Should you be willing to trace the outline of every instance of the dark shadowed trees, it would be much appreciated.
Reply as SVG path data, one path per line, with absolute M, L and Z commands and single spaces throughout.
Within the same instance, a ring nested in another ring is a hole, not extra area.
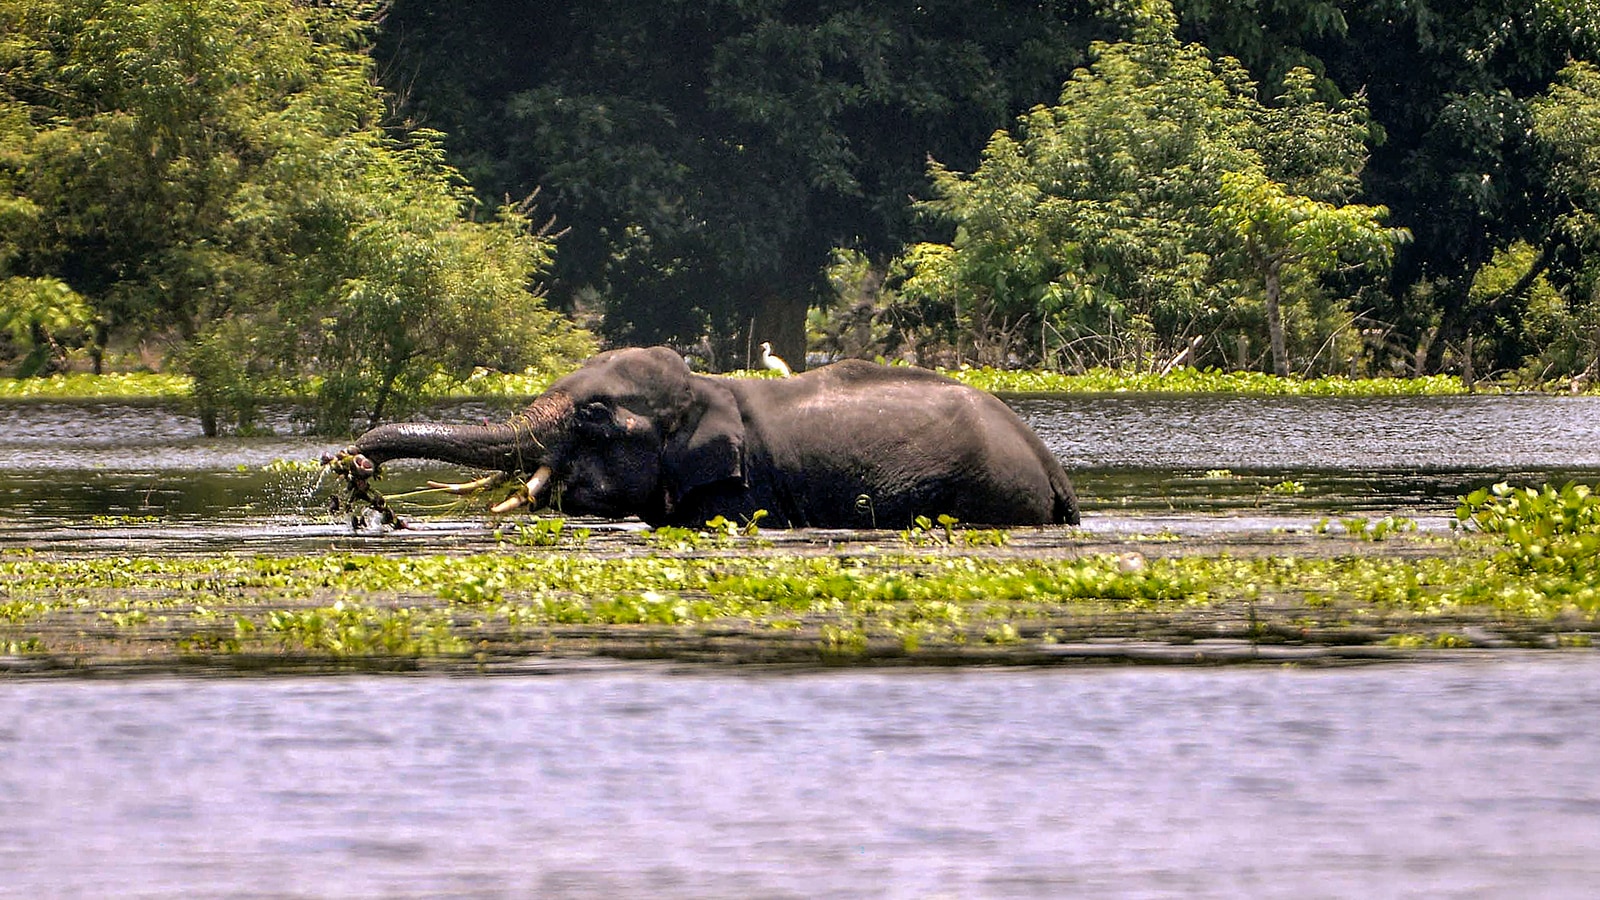
M 885 259 L 911 237 L 910 197 L 925 192 L 927 156 L 970 162 L 991 131 L 1031 104 L 1052 99 L 1095 33 L 1110 28 L 1077 0 L 958 2 L 954 0 L 827 0 L 804 3 L 770 0 L 436 3 L 396 0 L 386 21 L 379 53 L 409 115 L 448 132 L 455 160 L 485 195 L 520 194 L 542 186 L 542 202 L 566 231 L 552 281 L 553 297 L 573 309 L 598 302 L 606 335 L 619 342 L 696 344 L 703 335 L 715 365 L 740 367 L 763 339 L 793 363 L 804 359 L 805 311 L 817 297 L 832 249 L 843 245 Z

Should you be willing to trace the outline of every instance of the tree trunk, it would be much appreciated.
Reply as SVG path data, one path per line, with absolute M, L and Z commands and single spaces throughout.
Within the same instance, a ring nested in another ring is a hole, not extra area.
M 1275 374 L 1280 377 L 1287 377 L 1289 373 L 1285 336 L 1280 307 L 1281 284 L 1279 271 L 1276 265 L 1272 265 L 1267 268 L 1264 280 L 1265 288 L 1265 303 L 1269 333 L 1271 353 Z
M 755 300 L 753 315 L 748 316 L 743 324 L 746 331 L 736 351 L 739 356 L 738 365 L 747 368 L 759 368 L 760 344 L 768 341 L 771 345 L 773 354 L 782 358 L 794 372 L 804 371 L 807 346 L 806 314 L 809 304 L 804 293 L 792 298 L 774 286 L 763 288 Z
M 105 352 L 109 339 L 109 326 L 103 321 L 96 321 L 90 348 L 90 353 L 92 364 L 92 373 L 97 376 L 104 374 L 103 369 Z

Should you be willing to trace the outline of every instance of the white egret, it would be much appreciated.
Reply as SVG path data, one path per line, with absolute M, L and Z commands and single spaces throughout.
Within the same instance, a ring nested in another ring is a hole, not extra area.
M 763 341 L 761 345 L 761 363 L 764 368 L 777 372 L 784 377 L 788 377 L 792 375 L 791 369 L 783 359 L 771 353 L 771 343 Z

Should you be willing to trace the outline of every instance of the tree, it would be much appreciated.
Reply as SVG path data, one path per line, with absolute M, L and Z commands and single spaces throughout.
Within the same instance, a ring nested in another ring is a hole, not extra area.
M 1250 169 L 1222 174 L 1219 201 L 1211 212 L 1216 223 L 1236 244 L 1247 274 L 1262 285 L 1274 374 L 1288 376 L 1289 362 L 1280 304 L 1286 279 L 1312 279 L 1332 271 L 1343 259 L 1387 264 L 1393 247 L 1409 238 L 1405 231 L 1385 229 L 1380 224 L 1387 211 L 1381 208 L 1354 204 L 1340 206 L 1291 193 L 1260 170 Z
M 17 188 L 33 158 L 36 132 L 29 121 L 27 108 L 0 96 L 0 332 L 10 339 L 12 351 L 25 357 L 19 370 L 24 376 L 44 372 L 64 358 L 59 337 L 84 330 L 93 323 L 93 313 L 85 299 L 59 278 L 22 276 L 15 271 L 18 252 L 17 236 L 39 228 L 39 208 Z
M 1503 311 L 1514 306 L 1544 360 L 1541 375 L 1549 368 L 1568 374 L 1600 368 L 1600 68 L 1589 62 L 1573 62 L 1563 69 L 1556 83 L 1531 105 L 1535 136 L 1550 155 L 1550 190 L 1559 210 L 1550 223 L 1548 238 L 1538 252 L 1522 241 L 1502 250 L 1480 273 L 1474 284 L 1482 307 Z M 1558 290 L 1547 276 L 1561 262 L 1564 268 Z
M 957 224 L 953 243 L 918 245 L 908 253 L 906 293 L 940 299 L 958 311 L 963 327 L 1004 333 L 1028 322 L 1023 336 L 1000 342 L 989 363 L 1049 346 L 1075 363 L 1131 363 L 1157 352 L 1165 358 L 1230 324 L 1237 327 L 1250 301 L 1246 285 L 1252 280 L 1267 285 L 1270 329 L 1283 344 L 1278 308 L 1284 265 L 1308 276 L 1327 270 L 1324 260 L 1366 234 L 1328 226 L 1372 213 L 1354 207 L 1336 216 L 1335 200 L 1354 192 L 1365 152 L 1366 122 L 1359 100 L 1327 105 L 1311 97 L 1309 72 L 1293 70 L 1276 107 L 1263 106 L 1248 75 L 1233 59 L 1214 57 L 1202 46 L 1177 42 L 1170 7 L 1149 3 L 1131 41 L 1094 46 L 1094 63 L 1067 82 L 1056 106 L 1036 109 L 1018 120 L 1017 135 L 997 131 L 971 175 L 932 165 L 936 196 L 924 206 Z M 1314 213 L 1315 226 L 1304 232 L 1285 231 L 1230 205 L 1229 192 L 1254 193 L 1286 216 Z
M 1593 60 L 1600 47 L 1600 23 L 1592 4 L 1553 0 L 1385 0 L 1343 4 L 1349 32 L 1339 39 L 1308 43 L 1329 81 L 1348 91 L 1367 88 L 1373 117 L 1387 137 L 1375 150 L 1364 175 L 1366 202 L 1390 208 L 1393 223 L 1409 228 L 1415 239 L 1396 254 L 1387 302 L 1376 311 L 1424 346 L 1433 332 L 1431 363 L 1437 365 L 1446 346 L 1472 334 L 1495 367 L 1515 366 L 1529 350 L 1517 311 L 1501 302 L 1487 305 L 1470 296 L 1478 272 L 1504 250 L 1522 241 L 1543 250 L 1551 247 L 1551 225 L 1561 213 L 1559 196 L 1550 190 L 1547 155 L 1534 134 L 1531 104 L 1544 93 L 1570 59 Z
M 488 221 L 474 221 L 472 193 L 444 160 L 438 134 L 417 131 L 398 141 L 376 132 L 358 132 L 284 149 L 272 168 L 289 178 L 283 185 L 264 180 L 265 193 L 285 192 L 276 212 L 289 227 L 282 241 L 295 251 L 275 260 L 273 278 L 279 289 L 271 303 L 238 311 L 218 329 L 207 331 L 188 360 L 197 373 L 214 374 L 222 386 L 290 380 L 311 362 L 318 431 L 341 432 L 359 417 L 368 424 L 413 413 L 451 383 L 466 379 L 477 366 L 509 371 L 561 368 L 593 351 L 592 341 L 544 304 L 531 285 L 548 267 L 554 248 L 548 230 L 531 222 L 532 202 L 502 207 Z M 218 359 L 239 361 L 231 373 L 214 369 Z M 307 170 L 318 173 L 314 183 L 299 180 Z
M 0 275 L 63 285 L 93 309 L 95 359 L 112 338 L 172 334 L 184 348 L 177 357 L 197 379 L 197 398 L 208 433 L 228 414 L 243 428 L 267 384 L 295 385 L 314 375 L 320 428 L 347 431 L 352 416 L 380 418 L 421 402 L 441 379 L 464 377 L 473 364 L 519 367 L 586 352 L 588 341 L 542 308 L 531 280 L 550 263 L 553 235 L 529 224 L 527 209 L 489 210 L 478 204 L 443 156 L 439 134 L 384 126 L 385 102 L 365 49 L 378 3 L 312 4 L 288 0 L 191 0 L 108 3 L 103 0 L 0 0 L 0 267 Z
M 794 364 L 804 359 L 804 318 L 835 247 L 849 247 L 881 260 L 896 254 L 915 228 L 905 198 L 925 190 L 927 154 L 958 161 L 970 159 L 990 131 L 1057 90 L 1063 74 L 1080 61 L 1087 36 L 1108 30 L 1087 0 L 1002 0 L 981 4 L 951 0 L 838 0 L 801 4 L 780 0 L 521 2 L 446 4 L 396 0 L 379 43 L 387 78 L 414 117 L 450 133 L 450 150 L 483 196 L 519 195 L 541 185 L 547 207 L 568 231 L 553 273 L 552 300 L 568 305 L 599 304 L 605 334 L 616 342 L 696 344 L 704 335 L 721 365 L 746 365 L 746 352 L 764 339 Z

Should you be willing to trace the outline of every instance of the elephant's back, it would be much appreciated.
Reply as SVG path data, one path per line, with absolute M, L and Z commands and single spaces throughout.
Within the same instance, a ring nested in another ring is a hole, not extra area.
M 863 363 L 834 365 L 797 378 L 751 382 L 745 402 L 749 436 L 765 448 L 786 496 L 809 498 L 795 504 L 797 522 L 833 525 L 836 514 L 854 522 L 856 500 L 868 496 L 880 523 L 904 523 L 916 515 L 949 513 L 974 524 L 1042 524 L 1077 521 L 1076 502 L 1067 476 L 1057 460 L 1014 411 L 992 395 L 931 372 Z
M 793 380 L 813 379 L 819 382 L 831 382 L 840 386 L 864 389 L 900 382 L 960 386 L 959 382 L 935 371 L 914 366 L 902 365 L 891 366 L 860 359 L 845 359 L 809 371 Z

